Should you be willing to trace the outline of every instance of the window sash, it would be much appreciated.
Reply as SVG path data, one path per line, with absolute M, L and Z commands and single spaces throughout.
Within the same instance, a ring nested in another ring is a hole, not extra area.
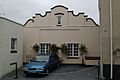
M 17 48 L 17 38 L 11 38 L 11 50 L 16 50 Z
M 58 24 L 61 24 L 61 16 L 57 16 L 58 22 Z
M 40 43 L 40 48 L 39 53 L 42 55 L 46 55 L 50 53 L 50 43 Z
M 68 57 L 78 57 L 79 55 L 78 56 L 79 52 L 79 44 L 73 43 L 69 43 L 68 46 Z

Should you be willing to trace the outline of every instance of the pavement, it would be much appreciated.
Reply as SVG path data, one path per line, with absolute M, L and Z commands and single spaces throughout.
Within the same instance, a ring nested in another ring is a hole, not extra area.
M 25 75 L 21 69 L 18 70 L 18 79 L 15 79 L 15 71 L 12 72 L 1 78 L 0 79 L 1 80 L 99 80 L 97 79 L 98 75 L 98 70 L 97 72 L 98 68 L 95 66 L 90 66 L 76 65 L 61 65 L 60 67 L 52 71 L 49 75 L 43 76 L 32 76 L 30 77 L 29 75 L 29 77 Z

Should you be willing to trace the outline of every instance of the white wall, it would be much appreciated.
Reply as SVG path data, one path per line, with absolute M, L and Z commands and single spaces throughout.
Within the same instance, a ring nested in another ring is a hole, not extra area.
M 18 69 L 21 65 L 22 67 L 23 48 L 23 27 L 22 25 L 12 21 L 5 18 L 0 17 L 0 77 L 3 76 L 8 73 L 15 69 L 15 66 L 14 65 L 10 66 L 10 63 L 17 62 L 18 64 Z M 11 38 L 13 37 L 17 38 L 17 53 L 11 53 Z

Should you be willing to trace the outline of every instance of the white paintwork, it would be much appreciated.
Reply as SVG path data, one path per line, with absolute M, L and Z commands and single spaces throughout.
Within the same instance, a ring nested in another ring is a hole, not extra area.
M 23 26 L 20 24 L 5 18 L 1 17 L 0 18 L 0 77 L 1 77 L 15 69 L 15 65 L 10 65 L 10 63 L 17 62 L 18 64 L 18 68 L 23 65 L 22 64 L 23 59 L 22 61 L 23 53 Z M 11 37 L 13 37 L 17 38 L 17 49 L 18 53 L 13 53 L 9 52 L 11 51 Z

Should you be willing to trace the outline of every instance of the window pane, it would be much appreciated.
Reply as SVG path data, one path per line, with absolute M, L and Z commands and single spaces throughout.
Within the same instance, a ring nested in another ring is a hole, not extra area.
M 72 44 L 68 44 L 68 56 L 72 56 Z
M 17 47 L 17 38 L 11 38 L 11 49 L 14 49 L 14 51 Z
M 50 49 L 49 51 L 50 44 L 48 43 L 40 43 L 40 54 L 42 55 L 46 55 L 50 53 Z
M 78 54 L 74 54 L 74 56 L 78 56 Z
M 61 24 L 61 16 L 57 16 L 58 20 L 58 24 Z
M 69 43 L 68 46 L 68 56 L 74 56 L 72 57 L 77 56 L 78 56 L 79 48 L 78 49 L 78 44 L 74 43 Z

